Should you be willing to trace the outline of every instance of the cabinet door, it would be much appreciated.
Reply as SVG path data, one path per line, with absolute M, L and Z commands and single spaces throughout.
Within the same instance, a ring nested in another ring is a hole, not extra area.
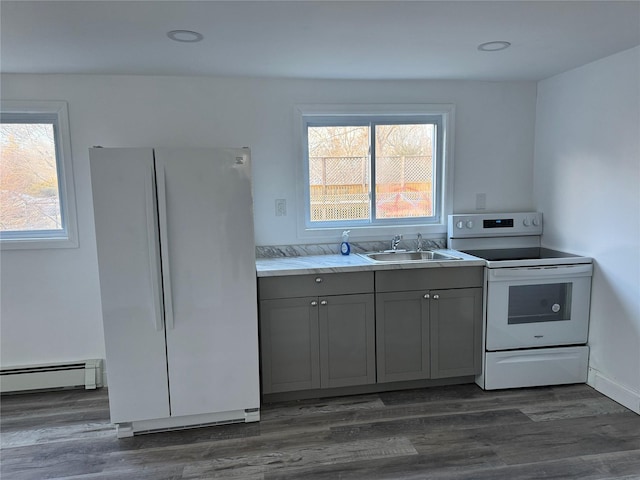
M 431 378 L 440 378 L 479 374 L 481 370 L 482 324 L 482 288 L 458 289 L 431 291 L 430 315 L 431 325 Z
M 358 295 L 347 295 L 320 297 L 319 302 L 320 365 L 321 379 L 321 387 L 325 388 L 367 384 L 375 384 L 375 339 L 374 294 L 360 294 Z
M 376 335 L 377 357 L 377 383 L 430 378 L 429 339 L 429 302 L 427 292 L 418 291 L 400 292 L 380 293 L 376 294 Z
M 165 336 L 159 270 L 157 227 L 155 201 L 153 151 L 149 149 L 119 149 L 95 148 L 90 150 L 90 160 L 96 234 L 109 390 L 109 400 L 112 422 L 117 423 L 168 417 L 170 413 L 167 379 Z
M 320 388 L 319 338 L 318 329 L 318 297 L 302 297 L 291 299 L 264 300 L 260 302 L 260 333 L 262 369 L 263 394 Z
M 188 415 L 255 408 L 259 406 L 258 334 L 255 255 L 249 150 L 243 149 L 155 149 L 165 303 L 167 322 L 167 354 L 172 416 Z

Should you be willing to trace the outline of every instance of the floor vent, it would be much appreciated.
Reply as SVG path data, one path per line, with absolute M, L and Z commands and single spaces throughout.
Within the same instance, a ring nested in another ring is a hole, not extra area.
M 0 393 L 20 392 L 33 390 L 54 389 L 73 387 L 83 387 L 87 389 L 94 389 L 102 385 L 102 363 L 100 359 L 91 359 L 91 360 L 63 363 L 7 367 L 0 368 Z

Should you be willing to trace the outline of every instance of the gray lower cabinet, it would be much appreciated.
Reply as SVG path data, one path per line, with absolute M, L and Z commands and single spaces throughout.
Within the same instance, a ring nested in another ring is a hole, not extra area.
M 467 288 L 463 289 L 438 290 L 430 291 L 429 315 L 430 319 L 430 338 L 431 378 L 442 378 L 473 375 L 481 373 L 482 351 L 482 288 Z
M 360 385 L 375 383 L 375 327 L 373 277 L 371 272 L 343 274 L 330 274 L 318 276 L 307 275 L 259 279 L 260 305 L 260 336 L 262 369 L 262 388 L 264 394 L 302 390 Z M 292 298 L 283 298 L 287 295 L 313 292 L 322 293 L 321 296 L 303 296 Z M 345 290 L 351 293 L 331 295 Z M 355 293 L 361 291 L 369 293 Z
M 388 292 L 376 294 L 376 337 L 377 359 L 377 383 L 422 379 L 430 378 L 429 340 L 430 336 L 429 321 L 429 300 L 424 297 L 425 293 L 421 291 L 409 291 L 405 292 Z
M 374 272 L 340 273 L 259 278 L 261 369 L 263 394 L 429 379 L 477 375 L 481 370 L 482 301 L 483 267 L 459 267 L 376 271 L 374 292 Z
M 317 297 L 303 297 L 299 298 L 264 300 L 260 302 L 260 324 L 261 366 L 263 393 L 270 393 L 320 388 L 319 336 L 318 311 L 317 306 L 311 306 L 313 302 L 317 305 Z
M 320 373 L 320 388 L 340 387 L 375 383 L 375 333 L 374 294 L 363 294 L 321 297 L 319 301 Z
M 481 372 L 482 296 L 483 268 L 464 268 L 434 269 L 376 272 L 376 321 L 377 383 L 474 375 Z M 408 290 L 413 287 L 422 288 L 418 290 Z M 434 289 L 439 286 L 452 288 Z

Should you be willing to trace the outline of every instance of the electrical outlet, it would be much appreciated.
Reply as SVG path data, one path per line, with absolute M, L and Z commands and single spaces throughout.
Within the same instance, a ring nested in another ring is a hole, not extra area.
M 476 196 L 476 210 L 485 210 L 486 208 L 486 193 L 477 193 Z
M 275 215 L 278 216 L 285 216 L 287 215 L 286 204 L 286 199 L 276 199 L 275 202 Z

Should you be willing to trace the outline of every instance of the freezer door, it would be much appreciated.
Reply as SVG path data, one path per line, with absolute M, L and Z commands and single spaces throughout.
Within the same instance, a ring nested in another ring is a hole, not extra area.
M 257 306 L 250 156 L 249 149 L 156 149 L 155 154 L 165 301 L 167 320 L 167 352 L 172 416 L 218 412 L 259 407 Z
M 170 413 L 169 404 L 159 262 L 153 155 L 152 149 L 107 149 L 95 148 L 90 150 L 90 161 L 98 258 L 106 352 L 111 420 L 116 423 L 167 417 Z

